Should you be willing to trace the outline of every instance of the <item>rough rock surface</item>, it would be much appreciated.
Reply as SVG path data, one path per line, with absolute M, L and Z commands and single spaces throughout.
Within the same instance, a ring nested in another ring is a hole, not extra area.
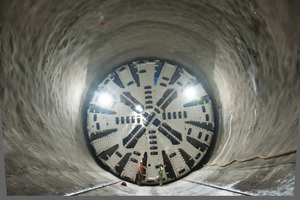
M 218 1 L 214 0 L 160 1 L 146 1 L 134 0 L 130 1 L 108 0 L 104 1 L 30 0 L 26 1 L 8 0 L 0 0 L 0 103 L 2 112 L 3 138 L 7 195 L 60 195 L 101 184 L 114 182 L 120 180 L 98 166 L 89 149 L 84 135 L 85 129 L 84 122 L 87 98 L 98 82 L 115 68 L 126 62 L 143 58 L 157 58 L 176 62 L 189 69 L 202 78 L 214 99 L 218 126 L 215 144 L 206 160 L 207 164 L 228 162 L 234 159 L 241 159 L 259 155 L 265 156 L 289 151 L 297 147 L 300 93 L 300 63 L 299 38 L 300 30 L 299 14 L 300 2 L 296 0 L 286 1 L 277 0 L 251 1 Z M 286 156 L 267 160 L 259 159 L 244 163 L 235 163 L 225 168 L 215 167 L 203 167 L 186 177 L 186 179 L 230 188 L 254 195 L 293 195 L 294 191 L 296 153 Z M 185 192 L 184 186 L 176 189 Z M 123 195 L 114 189 L 115 195 Z

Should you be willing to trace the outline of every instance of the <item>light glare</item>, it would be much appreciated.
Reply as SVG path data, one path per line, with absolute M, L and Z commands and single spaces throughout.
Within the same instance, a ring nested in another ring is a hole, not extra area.
M 97 102 L 100 106 L 107 107 L 111 107 L 113 104 L 113 100 L 112 96 L 106 93 L 100 93 L 99 95 L 98 102 Z
M 184 96 L 188 99 L 192 99 L 196 98 L 196 89 L 195 88 L 190 86 L 191 87 L 187 87 L 184 91 Z
M 142 112 L 143 110 L 142 106 L 141 105 L 137 105 L 135 108 L 138 112 Z

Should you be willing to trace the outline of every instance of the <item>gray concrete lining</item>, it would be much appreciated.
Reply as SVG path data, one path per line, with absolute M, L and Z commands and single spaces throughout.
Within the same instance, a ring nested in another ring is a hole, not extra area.
M 84 119 L 89 94 L 99 81 L 114 69 L 122 64 L 136 59 L 155 58 L 176 62 L 192 71 L 203 80 L 214 101 L 218 125 L 214 145 L 205 161 L 209 164 L 216 163 L 224 164 L 234 159 L 244 159 L 258 155 L 266 156 L 285 152 L 297 148 L 297 141 L 300 101 L 299 1 L 266 0 L 262 1 L 204 1 L 141 1 L 137 0 L 127 1 L 110 0 L 104 1 L 80 1 L 52 0 L 30 1 L 0 0 L 0 96 L 7 195 L 62 195 L 103 184 L 107 184 L 121 180 L 98 166 L 92 155 L 84 135 L 85 130 Z M 269 195 L 290 196 L 294 194 L 296 154 L 270 159 L 257 159 L 243 163 L 234 163 L 224 168 L 216 167 L 200 167 L 184 179 L 232 189 L 253 195 Z M 162 195 L 165 187 L 174 192 L 189 195 L 223 195 L 218 192 L 199 188 L 203 193 L 197 192 L 182 180 L 158 188 L 148 188 L 146 195 Z M 126 191 L 110 186 L 94 195 L 125 195 L 138 189 L 136 185 L 129 184 Z

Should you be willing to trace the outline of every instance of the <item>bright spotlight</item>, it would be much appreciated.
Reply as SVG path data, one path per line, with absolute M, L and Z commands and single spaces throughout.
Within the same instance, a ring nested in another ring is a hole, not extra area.
M 185 88 L 183 92 L 184 96 L 188 99 L 195 99 L 197 97 L 196 93 L 196 89 L 194 87 L 190 86 L 186 88 Z
M 97 102 L 100 106 L 105 107 L 112 107 L 113 103 L 113 99 L 114 100 L 110 94 L 103 92 L 99 94 L 98 100 Z
M 135 108 L 138 112 L 142 112 L 143 110 L 142 106 L 140 105 L 136 105 Z

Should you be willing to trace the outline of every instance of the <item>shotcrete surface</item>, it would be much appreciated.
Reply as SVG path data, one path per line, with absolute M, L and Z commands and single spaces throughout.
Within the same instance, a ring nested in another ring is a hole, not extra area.
M 299 1 L 266 0 L 262 1 L 217 1 L 213 0 L 183 1 L 142 1 L 138 0 L 126 1 L 111 0 L 99 1 L 90 1 L 44 0 L 34 1 L 0 0 L 0 102 L 2 113 L 3 140 L 7 195 L 62 195 L 82 189 L 121 180 L 98 166 L 87 143 L 85 121 L 88 97 L 102 79 L 115 68 L 125 63 L 138 59 L 156 58 L 164 60 L 169 60 L 184 66 L 200 78 L 213 98 L 217 125 L 214 144 L 206 158 L 206 163 L 226 163 L 234 159 L 244 159 L 258 155 L 266 156 L 285 152 L 297 148 L 297 138 L 300 107 L 300 98 Z M 259 159 L 244 163 L 235 163 L 225 168 L 215 167 L 202 167 L 185 177 L 186 180 L 226 187 L 253 195 L 269 195 L 290 196 L 294 194 L 296 154 L 267 160 Z M 145 195 L 164 195 L 166 190 L 174 191 L 173 195 L 232 195 L 232 193 L 223 193 L 183 180 L 158 188 L 147 187 Z M 138 186 L 128 183 L 131 187 L 116 189 L 116 185 L 105 187 L 95 195 L 140 195 Z

